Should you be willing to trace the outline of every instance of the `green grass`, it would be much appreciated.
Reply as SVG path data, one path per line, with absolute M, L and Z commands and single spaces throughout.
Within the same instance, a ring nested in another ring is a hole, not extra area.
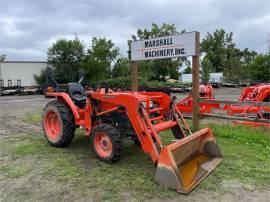
M 42 119 L 42 112 L 40 111 L 36 112 L 30 113 L 25 114 L 25 115 L 22 120 L 23 121 L 30 124 L 36 124 L 41 123 Z
M 0 172 L 6 173 L 4 174 L 9 178 L 18 178 L 25 175 L 29 173 L 30 169 L 27 165 L 23 165 L 22 167 L 22 165 L 16 166 L 12 165 L 14 166 L 0 166 Z
M 225 180 L 229 181 L 232 180 L 237 180 L 244 184 L 251 186 L 254 188 L 262 188 L 269 187 L 270 183 L 270 131 L 266 129 L 260 128 L 256 128 L 258 129 L 242 126 L 220 125 L 211 124 L 209 127 L 213 129 L 216 139 L 223 154 L 224 158 L 223 162 L 211 176 L 203 183 L 203 187 L 212 189 L 216 189 L 216 185 L 221 182 Z
M 4 143 L 10 160 L 6 165 L 1 165 L 0 172 L 4 172 L 8 178 L 21 177 L 25 175 L 29 175 L 29 169 L 32 169 L 31 173 L 36 169 L 35 164 L 38 163 L 42 164 L 43 170 L 39 171 L 43 176 L 51 176 L 62 182 L 67 183 L 72 185 L 73 189 L 84 194 L 89 192 L 89 190 L 96 194 L 96 200 L 124 200 L 126 195 L 139 200 L 144 200 L 154 198 L 166 199 L 178 196 L 176 192 L 157 185 L 154 181 L 155 168 L 152 163 L 148 155 L 144 154 L 141 150 L 132 143 L 128 142 L 125 146 L 123 155 L 120 161 L 112 165 L 109 165 L 98 160 L 94 155 L 90 149 L 90 143 L 89 139 L 83 136 L 79 131 L 74 140 L 70 146 L 66 148 L 56 148 L 49 146 L 44 137 L 25 136 L 13 138 L 10 142 Z M 223 191 L 222 183 L 226 180 L 236 180 L 246 185 L 249 185 L 258 189 L 269 187 L 270 183 L 270 139 L 269 130 L 249 128 L 244 126 L 216 125 L 212 124 L 207 127 L 212 128 L 219 146 L 223 154 L 224 158 L 223 162 L 199 185 L 198 189 L 206 190 Z M 23 159 L 32 159 L 33 163 L 26 167 L 20 169 L 20 162 L 23 166 Z M 167 142 L 171 141 L 170 133 L 163 133 Z M 13 169 L 12 168 L 14 163 L 10 161 L 19 161 Z

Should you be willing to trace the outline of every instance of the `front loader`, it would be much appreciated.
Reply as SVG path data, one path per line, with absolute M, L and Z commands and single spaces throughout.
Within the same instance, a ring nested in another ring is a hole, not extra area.
M 49 87 L 46 93 L 46 97 L 56 98 L 45 106 L 43 116 L 43 126 L 45 137 L 52 146 L 61 147 L 67 146 L 71 143 L 76 127 L 83 127 L 85 130 L 85 135 L 92 139 L 92 148 L 96 156 L 101 160 L 111 163 L 115 162 L 121 158 L 124 139 L 129 138 L 139 145 L 143 151 L 151 157 L 153 164 L 157 167 L 155 177 L 157 183 L 176 190 L 182 193 L 188 193 L 208 175 L 222 160 L 222 155 L 217 145 L 211 129 L 205 128 L 194 133 L 192 133 L 188 125 L 180 112 L 168 95 L 160 92 L 115 92 L 107 88 L 97 88 L 87 91 L 84 90 L 80 83 L 70 83 L 66 85 L 60 85 L 55 82 L 55 87 Z M 172 143 L 165 145 L 162 141 L 162 132 L 168 130 L 172 131 Z

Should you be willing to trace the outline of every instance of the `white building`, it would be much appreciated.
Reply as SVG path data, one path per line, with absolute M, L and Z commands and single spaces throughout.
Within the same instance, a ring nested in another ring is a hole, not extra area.
M 35 82 L 34 75 L 39 75 L 41 72 L 41 70 L 46 68 L 47 66 L 47 62 L 43 61 L 1 61 L 0 64 L 0 85 L 9 86 L 17 86 L 15 85 L 24 86 L 37 86 L 37 83 Z
M 223 73 L 222 72 L 220 73 L 210 73 L 209 78 L 209 82 L 212 83 L 222 83 L 223 81 Z
M 192 74 L 181 74 L 179 78 L 180 81 L 183 82 L 192 82 Z
M 223 79 L 223 73 L 210 73 L 209 76 L 209 82 L 212 83 L 222 83 Z M 179 81 L 184 82 L 192 82 L 192 74 L 181 74 L 179 78 Z

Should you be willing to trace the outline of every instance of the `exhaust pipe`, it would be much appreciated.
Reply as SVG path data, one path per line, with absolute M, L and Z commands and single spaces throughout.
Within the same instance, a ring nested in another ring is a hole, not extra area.
M 156 172 L 155 177 L 156 182 L 161 185 L 174 189 L 178 192 L 187 194 L 206 177 L 212 171 L 213 171 L 222 160 L 222 155 L 213 135 L 212 131 L 208 128 L 205 128 L 191 135 L 177 141 L 169 145 L 163 147 L 161 150 Z

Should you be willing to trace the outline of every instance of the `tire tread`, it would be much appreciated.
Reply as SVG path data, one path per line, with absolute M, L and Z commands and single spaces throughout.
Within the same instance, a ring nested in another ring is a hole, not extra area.
M 48 107 L 53 107 L 57 109 L 61 117 L 63 125 L 62 126 L 62 132 L 61 136 L 56 142 L 50 141 L 45 132 L 44 127 L 43 128 L 45 137 L 46 137 L 50 145 L 57 147 L 65 147 L 69 145 L 71 143 L 74 136 L 74 133 L 76 128 L 74 122 L 74 118 L 72 112 L 68 106 L 62 102 L 58 101 L 59 100 L 54 100 L 47 104 L 44 109 L 43 116 L 44 116 Z
M 92 148 L 96 156 L 101 160 L 109 163 L 113 163 L 118 161 L 121 158 L 123 146 L 123 141 L 121 137 L 120 133 L 117 128 L 109 124 L 99 124 L 92 132 Z M 113 145 L 113 154 L 109 157 L 111 158 L 106 159 L 99 156 L 95 149 L 94 142 L 95 133 L 99 132 L 101 131 L 107 133 L 110 137 L 112 141 Z

